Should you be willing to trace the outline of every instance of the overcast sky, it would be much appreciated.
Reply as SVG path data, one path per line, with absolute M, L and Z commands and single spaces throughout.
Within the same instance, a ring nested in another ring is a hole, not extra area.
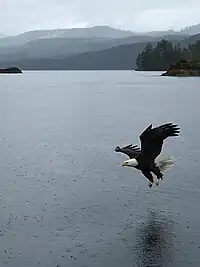
M 0 29 L 0 33 L 8 35 L 11 34 L 16 34 L 30 30 L 39 29 L 65 28 L 91 26 L 96 25 L 109 25 L 113 27 L 121 28 L 136 31 L 165 30 L 170 28 L 178 30 L 182 27 L 195 24 L 200 22 L 200 0 L 114 0 L 16 0 L 0 0 L 0 14 L 1 20 Z

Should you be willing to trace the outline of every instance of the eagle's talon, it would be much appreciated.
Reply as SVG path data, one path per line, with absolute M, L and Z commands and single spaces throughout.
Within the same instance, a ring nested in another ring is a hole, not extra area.
M 151 183 L 150 183 L 147 185 L 151 188 L 153 184 Z

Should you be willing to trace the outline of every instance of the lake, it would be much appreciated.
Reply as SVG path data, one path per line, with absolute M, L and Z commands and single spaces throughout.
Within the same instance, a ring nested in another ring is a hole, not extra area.
M 0 267 L 6 267 L 69 267 L 73 266 L 88 267 L 133 267 L 168 266 L 173 267 L 200 266 L 200 114 L 199 103 L 200 99 L 199 78 L 180 78 L 160 77 L 160 72 L 108 71 L 34 72 L 26 71 L 21 75 L 0 75 L 0 167 L 1 172 L 0 189 L 0 238 L 1 242 L 0 255 Z M 177 123 L 181 129 L 180 137 L 167 139 L 161 157 L 174 156 L 175 164 L 171 170 L 166 171 L 159 187 L 148 188 L 148 181 L 139 171 L 129 168 L 122 168 L 121 164 L 127 157 L 114 151 L 115 147 L 132 143 L 140 145 L 139 134 L 151 123 L 155 126 L 167 122 Z

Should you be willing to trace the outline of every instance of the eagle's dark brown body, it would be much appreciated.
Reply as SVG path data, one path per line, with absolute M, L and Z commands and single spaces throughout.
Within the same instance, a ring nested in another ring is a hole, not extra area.
M 161 153 L 164 140 L 169 137 L 178 136 L 180 129 L 177 125 L 171 123 L 167 123 L 157 127 L 153 128 L 152 129 L 152 125 L 148 126 L 142 133 L 140 136 L 141 148 L 136 145 L 129 145 L 122 148 L 118 146 L 115 148 L 115 152 L 120 152 L 126 154 L 131 159 L 124 162 L 123 166 L 129 166 L 134 167 L 142 172 L 145 177 L 149 180 L 152 186 L 153 180 L 152 172 L 156 175 L 158 179 L 162 179 L 163 175 L 159 168 L 156 164 L 155 160 L 160 153 Z

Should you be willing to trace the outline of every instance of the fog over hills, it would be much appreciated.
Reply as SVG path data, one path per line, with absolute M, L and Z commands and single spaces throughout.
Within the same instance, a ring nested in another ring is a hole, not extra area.
M 0 66 L 3 67 L 15 65 L 24 69 L 97 69 L 102 69 L 115 68 L 120 69 L 120 63 L 122 69 L 126 68 L 135 67 L 135 61 L 139 52 L 141 52 L 147 42 L 155 43 L 163 38 L 176 42 L 181 41 L 181 45 L 187 45 L 199 39 L 200 27 L 200 23 L 186 28 L 178 32 L 170 30 L 168 31 L 157 31 L 142 33 L 138 33 L 112 28 L 108 26 L 98 26 L 87 28 L 58 29 L 52 30 L 38 30 L 26 32 L 15 36 L 0 38 Z M 113 61 L 107 63 L 106 57 Z M 127 65 L 123 59 L 123 55 L 127 61 Z M 128 63 L 131 59 L 134 63 Z
M 200 33 L 200 22 L 199 24 L 193 25 L 185 28 L 180 31 L 174 31 L 170 29 L 167 31 L 162 31 L 140 32 L 134 32 L 125 30 L 117 29 L 107 26 L 97 26 L 85 28 L 58 29 L 48 30 L 38 30 L 30 31 L 13 36 L 3 37 L 0 38 L 0 46 L 6 46 L 21 45 L 31 41 L 39 39 L 64 38 L 104 38 L 109 39 L 124 38 L 130 36 L 149 36 L 156 37 L 154 36 L 175 35 L 192 35 Z
M 93 26 L 95 27 L 83 28 L 62 29 L 44 30 L 38 30 L 26 32 L 15 36 L 10 36 L 2 38 L 0 38 L 0 46 L 7 46 L 22 45 L 30 41 L 41 39 L 62 38 L 101 38 L 105 39 L 124 38 L 126 37 L 135 35 L 133 32 L 129 31 L 125 31 L 117 29 L 112 28 L 108 26 Z

